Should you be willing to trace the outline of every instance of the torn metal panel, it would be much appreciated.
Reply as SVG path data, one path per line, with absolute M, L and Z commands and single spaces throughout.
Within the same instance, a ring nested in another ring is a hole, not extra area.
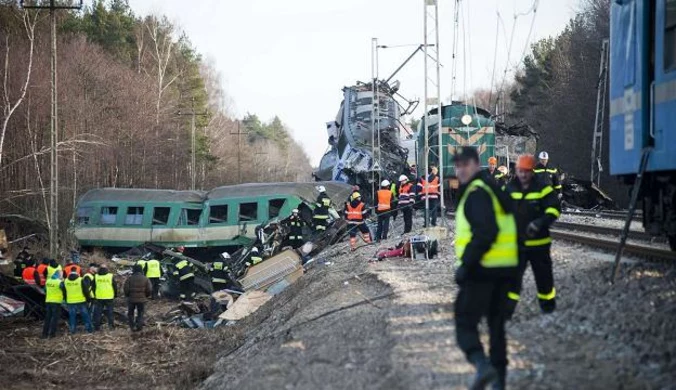
M 248 291 L 238 299 L 235 303 L 219 316 L 220 319 L 230 321 L 235 321 L 244 318 L 254 312 L 260 307 L 272 298 L 272 295 L 262 291 L 255 291 Z
M 587 180 L 582 180 L 571 177 L 562 173 L 563 203 L 566 205 L 587 209 L 602 209 L 613 210 L 618 209 L 617 205 L 613 199 L 606 194 L 592 182 Z
M 303 270 L 300 256 L 293 250 L 286 250 L 248 269 L 243 278 L 239 279 L 239 283 L 241 284 L 245 291 L 254 290 L 265 290 L 281 281 L 292 283 L 302 276 Z

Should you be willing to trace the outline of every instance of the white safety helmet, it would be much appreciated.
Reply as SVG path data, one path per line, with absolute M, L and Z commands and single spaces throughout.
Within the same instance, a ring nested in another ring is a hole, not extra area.
M 399 182 L 408 181 L 408 177 L 406 175 L 402 174 L 401 176 L 400 174 L 399 181 Z
M 295 207 L 292 211 L 293 214 L 298 214 L 299 212 L 300 211 L 296 208 Z
M 220 257 L 225 260 L 227 260 L 231 258 L 228 252 L 224 252 L 220 254 Z
M 326 188 L 322 185 L 320 185 L 316 187 L 317 191 L 321 193 L 324 192 L 326 192 Z
M 386 179 L 381 182 L 381 187 L 388 187 L 390 186 L 390 182 Z
M 251 250 L 252 253 L 257 253 L 259 252 L 258 248 L 254 246 Z
M 542 160 L 548 160 L 549 158 L 548 153 L 546 151 L 542 151 L 541 153 L 540 151 L 538 158 Z

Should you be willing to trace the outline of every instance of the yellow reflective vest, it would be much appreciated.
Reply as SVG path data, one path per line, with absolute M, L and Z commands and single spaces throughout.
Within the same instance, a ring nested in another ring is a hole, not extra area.
M 108 273 L 104 275 L 98 274 L 94 276 L 95 282 L 95 290 L 94 292 L 97 299 L 102 300 L 107 300 L 114 299 L 113 274 Z
M 146 261 L 146 276 L 149 278 L 160 278 L 161 276 L 161 266 L 159 260 L 153 259 Z
M 73 304 L 82 303 L 86 302 L 86 298 L 84 294 L 82 285 L 83 279 L 80 277 L 74 280 L 67 279 L 63 281 L 66 291 L 66 304 Z
M 498 230 L 498 234 L 489 251 L 484 254 L 479 264 L 484 268 L 516 267 L 518 264 L 518 252 L 517 229 L 516 222 L 514 216 L 505 212 L 496 195 L 490 187 L 480 179 L 474 179 L 467 187 L 460 201 L 456 214 L 456 226 L 455 249 L 458 265 L 462 265 L 462 259 L 466 246 L 472 239 L 472 233 L 471 226 L 466 217 L 464 211 L 464 207 L 468 196 L 474 191 L 480 188 L 486 191 L 491 198 Z
M 64 298 L 63 293 L 61 289 L 61 285 L 62 281 L 59 279 L 50 279 L 46 281 L 45 287 L 46 291 L 46 295 L 45 302 L 48 303 L 55 303 L 59 304 L 63 302 Z

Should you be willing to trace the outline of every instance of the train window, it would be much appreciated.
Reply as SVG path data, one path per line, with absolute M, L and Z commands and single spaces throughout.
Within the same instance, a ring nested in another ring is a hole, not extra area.
M 189 226 L 194 225 L 198 225 L 201 213 L 201 209 L 191 209 L 183 208 L 179 217 L 178 225 L 187 225 Z
M 127 212 L 125 218 L 125 225 L 142 225 L 143 221 L 143 217 L 144 209 L 143 207 L 128 207 Z
M 270 199 L 268 203 L 269 217 L 270 218 L 274 218 L 278 217 L 286 201 L 286 199 Z
M 119 207 L 102 207 L 101 210 L 100 219 L 100 223 L 106 225 L 111 225 L 116 223 L 116 219 L 118 208 Z
M 210 208 L 209 223 L 212 224 L 222 223 L 226 223 L 228 219 L 228 205 L 211 205 Z
M 676 70 L 676 0 L 666 0 L 665 24 L 664 45 L 664 68 L 665 72 Z
M 168 225 L 169 218 L 170 212 L 170 208 L 168 207 L 155 207 L 153 213 L 153 219 L 152 224 L 155 225 Z
M 91 217 L 94 211 L 93 207 L 81 207 L 77 209 L 76 216 L 76 223 L 79 225 L 87 225 L 91 223 Z
M 250 203 L 241 203 L 239 206 L 239 222 L 256 221 L 257 217 L 258 206 L 256 202 Z

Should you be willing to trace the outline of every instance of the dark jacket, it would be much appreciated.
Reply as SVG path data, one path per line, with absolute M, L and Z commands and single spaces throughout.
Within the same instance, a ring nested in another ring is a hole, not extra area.
M 468 271 L 468 279 L 483 280 L 499 277 L 514 277 L 516 268 L 483 268 L 480 264 L 481 259 L 490 249 L 497 237 L 499 231 L 496 220 L 494 207 L 490 196 L 483 188 L 477 188 L 468 195 L 464 205 L 464 214 L 471 227 L 472 238 L 465 248 L 462 260 Z M 469 180 L 468 184 L 476 179 L 480 179 L 490 187 L 497 198 L 502 208 L 509 214 L 513 213 L 513 208 L 509 197 L 505 191 L 498 187 L 494 180 L 489 179 L 482 170 Z M 468 185 L 466 184 L 460 187 L 460 196 L 457 198 L 461 200 Z
M 135 272 L 126 280 L 123 288 L 125 297 L 127 297 L 129 303 L 144 303 L 148 301 L 152 294 L 152 284 L 148 278 L 140 272 Z
M 87 287 L 92 289 L 90 291 L 96 292 L 96 277 L 95 275 L 91 282 L 91 286 L 89 286 L 89 282 L 87 278 L 83 279 L 87 283 Z M 116 279 L 113 276 L 112 285 L 115 297 L 116 297 L 120 296 L 118 295 Z M 97 274 L 103 276 L 109 274 L 108 270 L 104 268 L 100 268 Z
M 329 216 L 329 208 L 331 204 L 331 200 L 325 192 L 323 192 L 318 195 L 313 213 L 314 216 Z
M 519 245 L 524 246 L 525 241 L 530 241 L 542 239 L 549 237 L 549 228 L 556 219 L 560 213 L 560 204 L 558 200 L 556 191 L 553 190 L 551 186 L 545 183 L 538 177 L 534 176 L 528 188 L 524 189 L 518 178 L 515 178 L 507 184 L 506 189 L 512 199 L 517 224 L 519 240 Z M 540 229 L 534 236 L 527 236 L 526 232 L 528 226 L 531 222 L 535 222 Z
M 562 188 L 559 177 L 560 171 L 555 167 L 550 165 L 546 166 L 540 163 L 538 163 L 533 170 L 535 176 L 539 178 L 544 183 L 552 186 L 556 191 L 561 192 Z

